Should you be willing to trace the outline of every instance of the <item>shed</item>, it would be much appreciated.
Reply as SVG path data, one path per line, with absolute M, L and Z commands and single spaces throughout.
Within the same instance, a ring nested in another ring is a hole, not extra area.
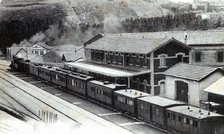
M 165 82 L 165 87 L 164 96 L 171 99 L 176 100 L 182 101 L 190 104 L 191 105 L 199 107 L 201 106 L 201 102 L 209 100 L 208 99 L 208 94 L 203 90 L 208 87 L 216 81 L 221 78 L 222 78 L 224 73 L 222 69 L 218 68 L 202 66 L 198 65 L 187 64 L 183 63 L 179 63 L 172 67 L 166 71 L 164 73 L 166 77 Z

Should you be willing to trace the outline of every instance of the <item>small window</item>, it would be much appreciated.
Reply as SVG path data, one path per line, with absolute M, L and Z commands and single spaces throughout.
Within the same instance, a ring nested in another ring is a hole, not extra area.
M 176 120 L 176 117 L 174 113 L 173 116 L 173 120 Z
M 131 100 L 127 100 L 127 104 L 131 106 L 133 106 L 133 101 Z
M 223 62 L 223 58 L 224 60 L 223 56 L 223 52 L 221 51 L 219 52 L 217 52 L 217 62 Z
M 166 56 L 165 55 L 161 55 L 160 58 L 160 67 L 166 67 Z
M 168 112 L 167 117 L 170 118 L 170 113 L 169 114 Z
M 44 50 L 40 50 L 40 55 L 44 55 Z
M 195 62 L 200 62 L 201 60 L 201 52 L 195 52 Z
M 74 86 L 74 79 L 72 79 L 72 86 Z
M 186 119 L 186 124 L 189 124 L 190 122 L 190 121 L 187 117 Z
M 177 57 L 178 62 L 183 62 L 183 54 L 178 54 Z
M 156 109 L 156 115 L 159 115 L 159 109 Z
M 56 75 L 56 80 L 58 80 L 58 75 Z
M 182 119 L 181 116 L 179 116 L 178 120 L 180 123 Z
M 140 104 L 140 109 L 144 109 L 144 105 L 142 104 Z
M 39 54 L 37 49 L 36 51 L 35 49 L 35 54 Z
M 125 103 L 125 98 L 121 97 L 122 96 L 117 96 L 117 100 L 120 102 Z
M 198 127 L 198 122 L 197 121 L 193 121 L 193 125 L 194 127 Z

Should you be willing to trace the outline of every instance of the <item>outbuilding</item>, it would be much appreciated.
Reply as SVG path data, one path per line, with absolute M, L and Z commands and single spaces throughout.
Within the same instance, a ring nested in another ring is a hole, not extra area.
M 194 65 L 182 63 L 179 63 L 169 69 L 165 72 L 164 73 L 166 78 L 165 79 L 165 89 L 163 92 L 163 96 L 174 100 L 178 100 L 189 104 L 197 107 L 201 107 L 202 102 L 204 102 L 208 100 L 208 93 L 204 92 L 204 89 L 208 87 L 216 81 L 221 78 L 222 78 L 224 73 L 222 69 L 218 68 L 208 67 L 198 65 Z

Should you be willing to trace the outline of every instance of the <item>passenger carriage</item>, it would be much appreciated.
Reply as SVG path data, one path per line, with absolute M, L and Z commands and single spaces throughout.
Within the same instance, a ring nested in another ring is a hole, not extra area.
M 43 79 L 44 80 L 51 82 L 51 71 L 54 69 L 52 67 L 44 66 L 40 66 L 39 69 L 39 77 Z
M 169 130 L 177 131 L 178 133 L 187 134 L 222 134 L 224 131 L 224 116 L 219 114 L 200 109 L 195 107 L 189 106 L 177 106 L 175 107 L 171 107 L 167 109 L 167 126 Z
M 91 81 L 89 81 L 87 85 L 88 85 L 87 91 L 87 95 L 92 98 L 99 101 L 113 106 L 113 99 L 114 94 L 113 92 L 117 90 L 126 88 L 128 86 L 120 84 L 110 83 L 106 81 L 102 82 L 104 81 L 93 80 Z
M 40 65 L 35 64 L 31 63 L 29 65 L 29 70 L 30 74 L 34 76 L 35 77 L 39 77 L 39 69 Z
M 67 88 L 67 75 L 71 73 L 72 72 L 63 69 L 55 68 L 51 71 L 51 82 L 55 84 L 56 85 L 66 88 Z
M 161 97 L 157 96 L 145 96 L 147 97 L 142 97 L 137 99 L 137 116 L 145 121 L 149 123 L 151 123 L 155 125 L 165 129 L 167 125 L 167 119 L 166 109 L 173 106 L 183 105 L 187 105 L 181 102 L 177 101 L 176 101 Z
M 88 81 L 93 79 L 93 77 L 86 75 L 78 73 L 72 72 L 74 73 L 68 74 L 67 79 L 67 88 L 71 91 L 84 95 L 87 95 L 87 83 Z
M 127 112 L 132 115 L 137 115 L 137 98 L 143 97 L 145 96 L 149 96 L 149 94 L 139 91 L 132 89 L 122 89 L 124 90 L 119 90 L 114 92 L 114 103 L 115 107 L 121 110 L 122 111 Z

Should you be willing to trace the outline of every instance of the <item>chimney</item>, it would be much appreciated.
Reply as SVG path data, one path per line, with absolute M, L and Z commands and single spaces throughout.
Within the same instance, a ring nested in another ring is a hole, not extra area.
M 185 33 L 184 38 L 184 42 L 187 46 L 188 41 L 187 43 L 188 39 L 188 36 L 186 32 Z

